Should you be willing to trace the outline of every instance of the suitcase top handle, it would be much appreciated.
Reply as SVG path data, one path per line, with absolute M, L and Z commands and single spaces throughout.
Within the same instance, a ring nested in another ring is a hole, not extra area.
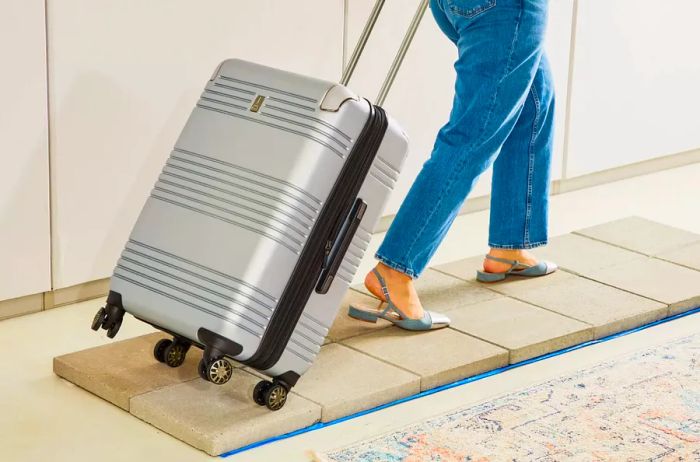
M 400 68 L 426 10 L 430 0 L 420 0 L 419 5 L 399 48 L 397 53 L 375 100 L 375 105 L 382 106 Z M 340 83 L 346 87 L 355 71 L 356 66 L 374 27 L 386 0 L 377 0 L 371 12 L 359 39 L 355 47 L 347 66 L 344 71 Z

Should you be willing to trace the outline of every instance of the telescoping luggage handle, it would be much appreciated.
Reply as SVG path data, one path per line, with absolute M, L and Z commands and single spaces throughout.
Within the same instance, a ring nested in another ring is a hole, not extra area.
M 327 293 L 345 254 L 365 212 L 367 205 L 362 199 L 358 198 L 341 226 L 335 238 L 327 242 L 325 251 L 326 257 L 323 262 L 322 271 L 316 286 L 316 292 L 322 294 Z M 383 104 L 396 76 L 428 5 L 428 0 L 421 0 L 418 8 L 404 37 L 401 45 L 385 79 L 376 100 L 375 104 L 379 106 Z M 354 71 L 383 6 L 386 0 L 377 0 L 341 79 L 341 85 L 347 85 Z
M 382 106 L 384 102 L 407 53 L 426 10 L 428 9 L 429 0 L 421 0 L 412 20 L 378 94 L 375 100 L 375 105 Z M 377 0 L 373 8 L 352 54 L 347 66 L 344 71 L 340 83 L 346 87 L 354 72 L 358 62 L 363 52 L 386 0 Z

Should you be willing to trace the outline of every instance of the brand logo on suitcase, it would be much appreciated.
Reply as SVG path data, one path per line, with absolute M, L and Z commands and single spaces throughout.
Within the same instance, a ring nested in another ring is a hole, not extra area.
M 257 95 L 250 108 L 251 113 L 252 112 L 258 112 L 262 105 L 265 99 L 265 97 L 261 95 Z

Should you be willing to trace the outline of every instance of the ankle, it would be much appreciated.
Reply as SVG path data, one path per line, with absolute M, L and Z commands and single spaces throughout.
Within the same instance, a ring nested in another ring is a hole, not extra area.
M 531 254 L 528 250 L 522 249 L 507 249 L 491 248 L 488 255 L 506 260 L 518 261 L 525 264 L 532 265 L 537 263 L 537 258 Z M 486 272 L 501 272 L 509 269 L 512 265 L 505 262 L 501 262 L 485 258 L 483 267 Z
M 379 272 L 385 279 L 389 279 L 393 281 L 407 283 L 412 281 L 411 277 L 404 273 L 388 266 L 382 262 L 378 262 L 376 268 Z
M 511 249 L 491 248 L 488 254 L 492 256 L 500 258 L 515 259 L 519 257 L 531 257 L 530 253 L 524 249 Z

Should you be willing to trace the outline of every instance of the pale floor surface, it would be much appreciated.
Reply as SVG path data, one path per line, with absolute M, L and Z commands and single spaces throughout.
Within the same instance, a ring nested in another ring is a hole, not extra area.
M 210 457 L 140 421 L 131 415 L 52 375 L 52 357 L 109 342 L 105 335 L 97 335 L 87 327 L 101 299 L 0 322 L 0 430 L 0 461 L 77 461 L 94 459 L 103 461 L 142 460 L 206 460 Z M 443 392 L 337 425 L 231 457 L 233 461 L 308 460 L 303 453 L 308 449 L 326 450 L 403 426 L 412 422 L 553 377 L 612 356 L 700 331 L 700 316 L 695 315 L 638 333 L 507 372 L 481 381 Z M 697 180 L 700 176 L 700 164 L 552 197 L 551 236 L 630 215 L 636 215 L 700 233 Z M 431 264 L 438 264 L 484 252 L 488 226 L 488 213 L 482 212 L 458 218 L 445 243 Z M 150 327 L 137 322 L 126 322 L 120 333 L 121 340 L 153 331 Z M 373 239 L 371 250 L 375 249 L 383 236 L 379 235 Z M 372 264 L 370 251 L 363 268 Z

